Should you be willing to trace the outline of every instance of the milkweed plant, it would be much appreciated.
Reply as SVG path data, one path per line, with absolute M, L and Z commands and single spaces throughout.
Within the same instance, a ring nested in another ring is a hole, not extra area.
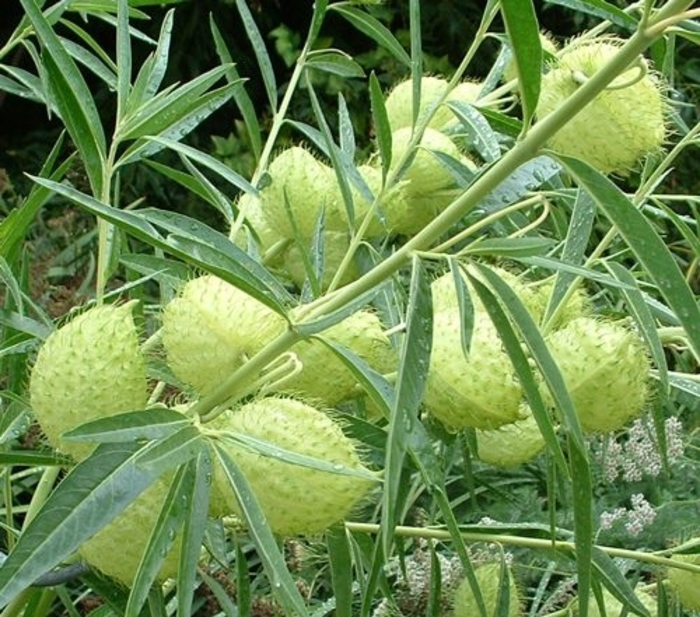
M 700 524 L 697 475 L 700 345 L 698 199 L 672 180 L 679 161 L 697 155 L 700 127 L 684 99 L 693 74 L 675 71 L 677 50 L 700 43 L 700 11 L 691 0 L 640 0 L 623 8 L 601 0 L 564 1 L 593 25 L 573 38 L 542 30 L 531 0 L 488 0 L 456 69 L 447 76 L 425 69 L 420 1 L 407 3 L 408 37 L 398 37 L 384 24 L 374 2 L 316 0 L 308 29 L 282 86 L 255 15 L 243 0 L 230 3 L 244 26 L 267 102 L 254 104 L 225 34 L 211 18 L 208 43 L 221 62 L 186 82 L 166 82 L 177 4 L 165 12 L 155 41 L 139 30 L 145 3 L 21 0 L 22 18 L 0 49 L 0 89 L 59 118 L 64 130 L 39 169 L 26 170 L 29 188 L 0 224 L 2 294 L 2 554 L 0 592 L 1 615 L 217 615 L 533 617 L 576 615 L 686 616 L 700 609 Z M 53 204 L 80 211 L 93 222 L 91 275 L 82 302 L 53 319 L 30 292 L 25 244 L 39 212 Z M 239 172 L 190 137 L 214 112 L 240 118 L 254 171 Z M 323 37 L 330 18 L 343 21 L 402 68 L 393 84 Z M 128 173 L 141 167 L 192 199 L 201 217 L 125 198 Z M 359 135 L 342 88 L 332 106 L 316 92 L 322 77 L 360 82 L 372 133 Z M 90 32 L 98 24 L 113 31 L 114 49 L 103 50 Z M 476 76 L 474 61 L 496 45 L 490 72 Z M 293 102 L 305 101 L 312 122 L 293 117 Z M 11 64 L 16 49 L 29 57 L 32 71 Z M 111 97 L 109 104 L 94 98 L 95 82 Z

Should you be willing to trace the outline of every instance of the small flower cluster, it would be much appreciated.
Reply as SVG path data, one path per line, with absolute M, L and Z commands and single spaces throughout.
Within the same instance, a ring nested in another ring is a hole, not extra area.
M 603 476 L 606 483 L 613 483 L 620 475 L 625 482 L 638 482 L 645 476 L 654 477 L 658 476 L 662 469 L 662 457 L 654 432 L 647 419 L 637 419 L 632 424 L 626 434 L 626 440 L 622 442 L 609 437 L 607 442 L 601 450 L 601 457 L 603 466 Z M 666 449 L 669 462 L 678 459 L 683 455 L 684 448 L 682 424 L 678 418 L 672 417 L 665 420 L 666 444 Z
M 615 523 L 619 521 L 624 521 L 625 530 L 631 535 L 636 536 L 647 526 L 653 522 L 656 516 L 656 512 L 643 495 L 638 493 L 631 496 L 631 508 L 620 507 L 611 511 L 603 512 L 600 517 L 600 530 L 606 530 L 612 528 Z
M 376 608 L 373 613 L 373 617 L 388 617 L 424 615 L 429 597 L 432 574 L 431 553 L 425 541 L 421 541 L 416 551 L 404 560 L 405 572 L 397 558 L 391 559 L 384 568 L 388 577 L 395 577 L 397 591 L 395 595 L 395 602 L 384 599 Z M 443 609 L 448 609 L 454 590 L 462 578 L 463 572 L 461 563 L 458 557 L 449 557 L 437 552 L 441 583 Z

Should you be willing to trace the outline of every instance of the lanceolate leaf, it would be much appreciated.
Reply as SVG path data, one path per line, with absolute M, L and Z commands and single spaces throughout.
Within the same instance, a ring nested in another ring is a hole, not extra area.
M 4 606 L 37 578 L 53 568 L 67 558 L 86 540 L 110 522 L 156 479 L 159 474 L 138 468 L 134 461 L 141 447 L 134 444 L 103 444 L 92 455 L 74 468 L 49 497 L 40 510 L 24 531 L 0 570 L 0 606 Z
M 158 439 L 168 436 L 180 429 L 193 424 L 191 419 L 179 412 L 171 409 L 157 408 L 147 410 L 122 413 L 82 424 L 78 427 L 64 433 L 61 437 L 67 441 L 110 442 L 123 442 Z
M 371 15 L 355 7 L 349 2 L 340 2 L 329 5 L 329 10 L 333 10 L 339 13 L 359 30 L 374 40 L 388 51 L 400 62 L 406 66 L 411 66 L 411 59 L 398 41 L 391 32 L 384 25 Z
M 526 130 L 533 119 L 539 97 L 542 69 L 542 50 L 539 35 L 539 28 L 532 0 L 501 0 L 500 5 L 506 28 L 507 33 L 513 52 L 518 78 L 518 83 L 523 111 L 523 123 Z
M 664 242 L 644 216 L 614 183 L 584 162 L 574 158 L 560 157 L 579 185 L 589 193 L 599 208 L 614 225 L 650 278 L 656 285 L 659 292 L 674 311 L 687 333 L 689 342 L 696 356 L 700 356 L 700 312 L 694 296 L 677 264 Z
M 224 475 L 229 481 L 230 488 L 234 493 L 241 509 L 243 517 L 248 527 L 248 531 L 254 542 L 261 561 L 271 585 L 273 593 L 282 606 L 286 615 L 304 617 L 308 615 L 304 602 L 288 569 L 285 560 L 269 527 L 266 522 L 264 514 L 246 478 L 224 447 L 214 442 L 212 446 L 214 450 L 215 464 L 220 465 Z
M 100 117 L 90 91 L 75 63 L 57 37 L 46 18 L 33 0 L 20 0 L 26 15 L 32 24 L 43 47 L 43 62 L 50 81 L 53 98 L 69 133 L 80 153 L 94 194 L 101 195 L 106 144 Z
M 110 222 L 137 238 L 218 276 L 249 294 L 279 313 L 285 313 L 284 303 L 290 300 L 289 293 L 275 277 L 222 234 L 193 219 L 167 211 L 158 215 L 156 210 L 148 210 L 144 215 L 112 208 L 68 186 L 44 179 L 31 177 L 34 181 L 66 197 L 97 216 Z M 164 237 L 147 218 L 155 220 L 161 226 L 167 229 L 174 228 L 183 235 Z
M 401 351 L 396 388 L 396 396 L 390 420 L 385 467 L 385 486 L 383 503 L 382 534 L 384 553 L 387 558 L 390 554 L 400 505 L 397 500 L 408 442 L 408 437 L 419 422 L 417 415 L 419 406 L 422 399 L 427 375 L 432 344 L 432 305 L 429 275 L 419 257 L 413 259 L 412 275 L 409 293 L 409 302 L 406 313 L 406 332 Z

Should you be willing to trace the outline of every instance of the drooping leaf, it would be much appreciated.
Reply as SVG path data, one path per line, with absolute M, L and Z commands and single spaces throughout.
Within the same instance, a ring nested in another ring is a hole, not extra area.
M 42 507 L 26 528 L 0 569 L 0 605 L 5 605 L 37 578 L 53 568 L 69 556 L 86 540 L 110 522 L 156 479 L 158 474 L 151 471 L 138 468 L 135 463 L 141 447 L 135 444 L 105 444 L 98 447 L 93 454 L 75 467 L 71 471 L 48 498 Z

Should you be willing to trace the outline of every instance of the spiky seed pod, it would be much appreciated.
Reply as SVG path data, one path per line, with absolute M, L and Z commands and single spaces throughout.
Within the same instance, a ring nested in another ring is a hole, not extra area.
M 505 468 L 518 466 L 532 460 L 543 450 L 545 442 L 535 418 L 525 403 L 522 403 L 522 414 L 525 418 L 493 430 L 486 431 L 476 430 L 477 455 L 481 461 L 496 467 Z
M 364 236 L 368 238 L 374 238 L 396 233 L 397 228 L 406 228 L 406 222 L 412 215 L 412 210 L 405 193 L 406 181 L 400 181 L 385 191 Z M 382 186 L 382 172 L 380 168 L 371 164 L 366 164 L 358 166 L 358 171 L 375 197 L 380 193 Z M 355 212 L 356 228 L 367 213 L 372 205 L 359 191 L 353 190 Z
M 620 429 L 630 420 L 642 414 L 649 397 L 649 381 L 650 362 L 646 351 L 638 336 L 621 324 L 587 317 L 582 317 L 573 320 L 562 328 L 551 333 L 546 339 L 549 350 L 559 367 L 577 412 L 578 418 L 583 429 L 590 432 L 610 432 Z M 545 392 L 547 398 L 551 395 Z
M 668 581 L 682 607 L 687 610 L 695 611 L 700 609 L 700 574 L 677 568 L 668 568 Z M 672 559 L 678 562 L 700 566 L 700 554 L 677 554 L 672 556 Z
M 281 385 L 284 392 L 297 394 L 307 400 L 315 400 L 331 408 L 340 402 L 356 395 L 357 381 L 338 357 L 321 342 L 314 339 L 298 343 L 291 349 L 299 358 L 303 366 L 301 373 Z M 394 371 L 397 363 L 396 353 L 387 337 L 384 333 L 379 318 L 371 311 L 361 310 L 325 331 L 321 334 L 331 341 L 349 349 L 380 373 Z
M 260 191 L 262 209 L 270 226 L 281 238 L 295 239 L 295 227 L 301 239 L 310 240 L 313 236 L 321 211 L 324 212 L 325 229 L 332 231 L 343 231 L 347 229 L 346 217 L 343 206 L 339 203 L 337 184 L 334 171 L 314 157 L 309 151 L 301 147 L 295 146 L 282 151 L 271 162 L 268 169 L 271 182 Z
M 132 585 L 135 575 L 169 489 L 168 484 L 159 479 L 145 491 L 116 518 L 81 546 L 78 551 L 81 557 L 93 567 L 107 575 L 114 578 L 128 586 Z M 179 534 L 166 556 L 159 574 L 160 580 L 176 576 L 178 570 L 180 538 Z
M 545 32 L 540 32 L 539 36 L 542 49 L 551 54 L 557 54 L 558 46 L 549 33 Z M 503 72 L 503 81 L 509 82 L 518 78 L 517 69 L 515 59 L 511 57 L 510 61 L 507 64 Z
M 245 209 L 246 213 L 246 226 L 252 229 L 257 236 L 259 243 L 258 249 L 262 255 L 284 239 L 271 227 L 263 210 L 260 198 L 254 195 L 247 193 L 243 193 L 240 197 L 237 202 L 236 206 L 239 212 Z M 244 225 L 239 231 L 235 239 L 235 243 L 244 250 L 248 250 L 249 236 Z M 279 265 L 283 251 L 268 265 L 274 267 Z
M 313 535 L 324 531 L 335 523 L 343 520 L 375 484 L 370 471 L 364 466 L 352 441 L 346 437 L 337 423 L 328 415 L 303 402 L 289 398 L 270 397 L 256 400 L 215 420 L 211 429 L 239 433 L 262 440 L 288 451 L 314 458 L 333 465 L 338 470 L 345 468 L 363 473 L 364 477 L 345 475 L 293 464 L 273 457 L 267 457 L 230 442 L 225 442 L 225 447 L 248 481 L 273 532 L 282 536 Z M 220 492 L 231 513 L 242 515 L 240 507 L 220 466 L 214 465 L 214 490 Z
M 30 379 L 30 404 L 37 419 L 52 446 L 78 460 L 85 458 L 95 446 L 87 444 L 67 442 L 61 439 L 61 434 L 85 422 L 129 411 L 142 409 L 147 405 L 148 394 L 145 364 L 139 345 L 139 336 L 132 314 L 135 302 L 131 302 L 120 306 L 104 305 L 88 309 L 50 334 L 39 351 Z
M 633 614 L 625 608 L 622 603 L 618 600 L 605 588 L 603 591 L 604 617 L 621 617 L 625 615 Z M 635 590 L 635 594 L 639 600 L 647 609 L 650 615 L 655 616 L 658 612 L 657 600 L 649 594 L 641 590 Z M 603 617 L 603 613 L 599 607 L 593 595 L 592 594 L 589 603 L 588 617 Z M 578 601 L 575 601 L 572 606 L 574 616 L 579 616 Z
M 267 343 L 284 330 L 285 322 L 282 317 L 257 300 L 230 284 L 212 275 L 206 275 L 188 281 L 179 295 L 164 308 L 162 319 L 162 341 L 166 351 L 168 365 L 176 376 L 202 394 L 207 394 Z
M 415 157 L 403 176 L 408 182 L 406 189 L 407 195 L 418 194 L 426 195 L 436 191 L 455 187 L 456 182 L 453 174 L 438 157 L 435 153 L 447 155 L 458 160 L 462 157 L 458 148 L 450 138 L 436 130 L 427 128 L 418 147 Z M 395 168 L 399 161 L 406 153 L 412 137 L 412 131 L 409 127 L 397 130 L 392 133 L 392 167 Z
M 440 312 L 446 310 L 456 309 L 458 305 L 457 293 L 453 274 L 449 271 L 432 281 L 431 290 L 434 312 Z M 503 268 L 490 266 L 492 270 L 502 279 L 525 301 L 521 295 L 525 293 L 526 286 L 520 281 L 517 275 Z M 476 310 L 480 310 L 483 306 L 477 293 L 472 286 L 464 272 L 460 271 L 463 280 L 469 292 L 472 303 Z M 479 272 L 472 264 L 467 264 L 467 270 L 480 281 L 484 282 Z
M 554 151 L 582 159 L 604 173 L 625 173 L 635 166 L 641 158 L 660 149 L 666 136 L 665 112 L 666 104 L 659 79 L 650 72 L 644 59 L 640 58 L 639 65 L 624 72 L 551 138 L 548 144 Z M 611 38 L 575 42 L 560 56 L 558 65 L 543 76 L 537 115 L 541 119 L 552 113 L 577 91 L 583 81 L 591 77 L 617 54 L 621 42 Z M 640 71 L 646 72 L 640 78 Z
M 474 572 L 486 610 L 486 615 L 496 615 L 500 585 L 501 563 L 487 563 L 475 568 Z M 478 603 L 467 578 L 465 578 L 457 588 L 454 596 L 453 617 L 475 617 L 481 614 Z M 519 591 L 509 567 L 505 566 L 505 575 L 509 580 L 509 594 L 508 617 L 520 617 L 522 613 L 519 598 Z
M 553 329 L 562 327 L 571 321 L 579 317 L 590 316 L 592 312 L 592 306 L 590 298 L 584 289 L 577 287 L 564 306 L 558 309 L 555 319 L 552 324 Z M 527 307 L 537 323 L 541 323 L 545 316 L 546 311 L 554 286 L 554 278 L 543 281 L 539 281 L 526 286 L 527 296 Z
M 323 235 L 323 275 L 321 281 L 321 286 L 324 291 L 328 288 L 349 248 L 350 240 L 346 232 L 325 231 Z M 282 268 L 300 289 L 307 278 L 307 271 L 300 247 L 293 242 L 286 251 Z M 347 284 L 358 278 L 359 271 L 355 262 L 351 260 L 350 267 L 346 269 L 344 275 L 339 282 L 340 286 Z M 310 251 L 312 247 L 308 246 L 305 250 Z
M 407 127 L 413 127 L 413 80 L 409 78 L 395 86 L 386 97 L 385 106 L 392 131 Z M 445 93 L 448 87 L 448 82 L 444 79 L 428 75 L 421 77 L 419 119 L 433 105 L 435 101 Z M 429 124 L 431 128 L 439 128 L 454 119 L 452 112 L 446 106 L 440 106 L 436 111 Z
M 492 429 L 521 419 L 521 389 L 516 377 L 514 368 L 503 346 L 495 327 L 487 316 L 481 312 L 475 313 L 475 322 L 469 356 L 465 358 L 461 344 L 459 312 L 454 308 L 434 314 L 433 333 L 433 342 L 424 400 L 427 410 L 450 429 L 459 431 L 465 428 Z

